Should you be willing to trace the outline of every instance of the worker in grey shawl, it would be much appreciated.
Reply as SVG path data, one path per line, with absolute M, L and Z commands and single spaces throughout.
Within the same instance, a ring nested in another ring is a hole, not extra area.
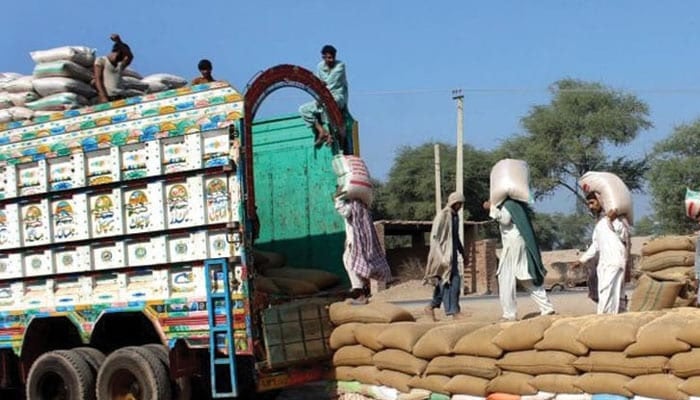
M 449 195 L 446 206 L 438 212 L 433 221 L 430 237 L 430 249 L 427 262 L 424 280 L 434 285 L 434 293 L 430 304 L 424 310 L 430 319 L 435 320 L 434 310 L 444 304 L 445 314 L 456 319 L 463 318 L 459 302 L 462 284 L 460 269 L 458 265 L 458 253 L 464 255 L 464 249 L 459 237 L 459 219 L 458 212 L 463 206 L 465 199 L 461 193 L 454 192 Z

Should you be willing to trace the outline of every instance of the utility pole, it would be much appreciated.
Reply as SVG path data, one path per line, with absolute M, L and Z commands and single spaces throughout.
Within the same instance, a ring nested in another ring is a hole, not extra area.
M 440 151 L 439 144 L 434 144 L 434 156 L 435 178 L 435 204 L 436 214 L 439 213 L 442 207 L 441 192 L 441 178 L 440 155 Z
M 464 129 L 463 125 L 464 103 L 464 97 L 461 89 L 456 89 L 452 91 L 452 98 L 457 102 L 457 142 L 456 177 L 456 191 L 462 194 L 464 193 L 463 186 L 463 134 Z M 459 236 L 460 240 L 464 245 L 464 214 L 463 209 L 460 209 L 459 214 Z

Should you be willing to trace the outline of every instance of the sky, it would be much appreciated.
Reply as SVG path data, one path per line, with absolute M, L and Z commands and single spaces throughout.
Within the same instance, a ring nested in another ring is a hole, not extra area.
M 650 106 L 653 128 L 643 132 L 635 142 L 616 153 L 638 156 L 646 154 L 677 125 L 694 121 L 700 114 L 700 86 L 697 81 L 700 62 L 698 48 L 700 1 L 590 0 L 471 1 L 359 0 L 344 2 L 313 0 L 277 1 L 268 0 L 240 1 L 125 0 L 113 2 L 70 0 L 61 1 L 27 0 L 5 2 L 0 30 L 0 70 L 30 74 L 33 64 L 28 52 L 65 45 L 84 45 L 96 48 L 100 55 L 110 50 L 109 34 L 118 32 L 135 53 L 133 68 L 145 75 L 164 71 L 190 78 L 197 76 L 196 63 L 201 57 L 213 60 L 215 78 L 227 80 L 242 91 L 256 73 L 277 64 L 290 63 L 314 69 L 324 44 L 333 44 L 338 50 L 338 58 L 346 63 L 350 90 L 349 110 L 360 123 L 361 152 L 375 178 L 385 179 L 400 146 L 414 146 L 431 141 L 456 143 L 456 107 L 450 91 L 461 88 L 465 96 L 464 141 L 480 149 L 494 149 L 506 138 L 522 132 L 521 119 L 535 105 L 548 103 L 551 83 L 566 77 L 599 82 L 635 94 Z M 286 88 L 267 98 L 258 115 L 263 117 L 295 112 L 308 95 Z M 535 205 L 538 210 L 568 212 L 574 209 L 573 197 L 560 193 Z M 637 217 L 651 213 L 648 195 L 637 195 L 634 200 Z

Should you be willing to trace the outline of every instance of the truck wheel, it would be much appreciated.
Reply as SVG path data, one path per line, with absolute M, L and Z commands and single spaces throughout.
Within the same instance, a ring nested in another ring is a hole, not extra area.
M 95 399 L 95 376 L 92 372 L 89 365 L 78 353 L 65 350 L 47 352 L 41 356 L 32 364 L 27 380 L 26 393 L 28 399 L 37 400 L 63 399 L 70 400 Z
M 171 400 L 170 384 L 166 368 L 154 354 L 145 349 L 137 347 L 127 347 L 116 350 L 106 358 L 100 369 L 97 379 L 97 400 L 124 400 L 128 399 L 139 400 Z
M 192 397 L 192 389 L 191 378 L 187 377 L 181 377 L 176 379 L 172 383 L 172 388 L 173 400 L 190 400 Z M 168 371 L 170 367 L 169 351 L 168 347 L 160 344 L 152 344 L 154 343 L 141 346 L 141 347 L 150 351 L 158 358 Z
M 71 350 L 81 356 L 88 364 L 93 372 L 94 376 L 96 377 L 98 373 L 101 366 L 105 359 L 105 355 L 100 351 L 94 348 L 88 347 L 79 347 Z

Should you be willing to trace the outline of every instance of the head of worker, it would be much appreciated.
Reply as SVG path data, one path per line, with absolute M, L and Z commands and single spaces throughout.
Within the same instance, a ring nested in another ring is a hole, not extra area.
M 120 41 L 113 44 L 112 50 L 108 57 L 109 57 L 112 62 L 116 63 L 125 62 L 131 58 L 131 51 L 128 45 Z
M 324 45 L 321 51 L 322 58 L 325 64 L 330 68 L 332 68 L 335 64 L 337 51 L 335 47 L 331 45 Z
M 586 195 L 586 204 L 590 211 L 596 216 L 600 215 L 603 210 L 603 208 L 597 193 L 592 191 Z
M 199 61 L 198 65 L 198 69 L 202 77 L 208 81 L 213 81 L 212 73 L 213 69 L 213 67 L 211 61 L 207 59 L 203 59 Z
M 462 193 L 454 192 L 448 196 L 447 205 L 453 212 L 457 212 L 463 207 L 465 200 L 465 198 Z

